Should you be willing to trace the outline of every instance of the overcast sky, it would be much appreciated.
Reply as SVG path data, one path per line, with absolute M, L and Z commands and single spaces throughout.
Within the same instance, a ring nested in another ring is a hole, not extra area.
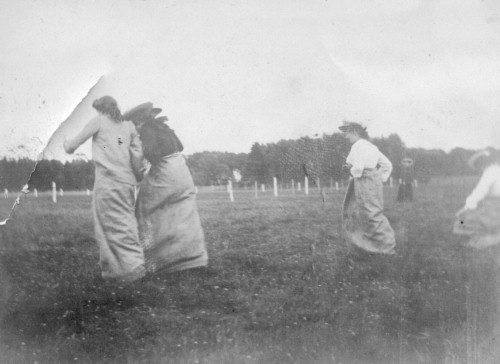
M 12 151 L 20 153 L 19 146 L 35 154 L 41 152 L 57 129 L 47 156 L 62 156 L 62 139 L 74 136 L 94 114 L 91 103 L 97 96 L 110 95 L 117 99 L 122 111 L 148 100 L 162 108 L 185 146 L 187 154 L 205 150 L 248 152 L 253 142 L 263 143 L 335 132 L 344 119 L 364 122 L 373 137 L 397 132 L 410 147 L 450 149 L 457 146 L 472 148 L 500 145 L 500 7 L 497 0 L 384 0 L 182 1 L 163 1 L 0 0 L 0 137 L 0 156 Z M 88 145 L 79 150 L 90 155 Z

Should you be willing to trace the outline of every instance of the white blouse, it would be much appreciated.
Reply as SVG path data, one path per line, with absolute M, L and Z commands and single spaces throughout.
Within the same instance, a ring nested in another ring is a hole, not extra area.
M 486 168 L 481 176 L 480 180 L 473 191 L 466 200 L 465 204 L 465 208 L 472 210 L 476 208 L 480 201 L 484 199 L 487 196 L 496 196 L 500 197 L 500 165 L 494 164 Z
M 349 155 L 346 160 L 346 163 L 351 165 L 350 173 L 355 178 L 361 178 L 364 169 L 375 169 L 379 164 L 382 177 L 383 182 L 387 181 L 391 174 L 392 170 L 392 164 L 386 156 L 380 152 L 378 148 L 366 139 L 360 139 L 352 145 Z

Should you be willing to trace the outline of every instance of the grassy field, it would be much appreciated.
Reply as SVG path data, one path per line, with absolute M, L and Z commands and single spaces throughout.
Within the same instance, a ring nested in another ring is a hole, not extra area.
M 451 232 L 454 215 L 473 186 L 474 181 L 448 181 L 420 186 L 415 190 L 416 202 L 404 206 L 395 202 L 396 188 L 386 188 L 386 213 L 398 234 L 398 256 L 393 258 L 379 257 L 361 261 L 353 260 L 339 232 L 342 192 L 327 190 L 326 201 L 313 189 L 308 197 L 282 190 L 276 199 L 269 191 L 255 199 L 253 191 L 235 191 L 235 203 L 230 202 L 227 193 L 204 191 L 198 195 L 198 204 L 206 237 L 210 261 L 208 271 L 176 273 L 160 283 L 161 289 L 138 285 L 114 286 L 99 281 L 98 252 L 93 238 L 91 214 L 91 198 L 83 194 L 66 194 L 53 205 L 48 194 L 25 197 L 7 225 L 0 227 L 1 248 L 0 363 L 369 363 L 498 363 L 488 343 L 496 323 L 494 290 L 495 278 L 491 251 L 479 252 L 465 249 Z M 0 200 L 0 219 L 4 217 L 15 199 Z

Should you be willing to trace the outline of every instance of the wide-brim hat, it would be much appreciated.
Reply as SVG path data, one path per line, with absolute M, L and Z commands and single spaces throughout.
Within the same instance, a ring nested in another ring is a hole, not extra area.
M 138 105 L 127 111 L 123 114 L 123 118 L 130 121 L 134 122 L 134 123 L 146 121 L 146 120 L 151 119 L 152 115 L 153 105 L 151 102 L 148 102 Z
M 345 132 L 361 132 L 366 131 L 366 127 L 360 123 L 356 122 L 343 121 L 343 126 L 342 124 L 339 128 L 340 131 Z
M 155 118 L 155 120 L 163 123 L 169 120 L 168 119 L 166 116 L 160 116 L 162 117 Z
M 472 169 L 477 169 L 480 162 L 483 161 L 491 156 L 491 153 L 487 150 L 482 150 L 477 152 L 468 159 L 467 165 Z
M 155 107 L 151 109 L 151 114 L 154 118 L 155 117 L 162 112 L 162 109 L 160 108 Z

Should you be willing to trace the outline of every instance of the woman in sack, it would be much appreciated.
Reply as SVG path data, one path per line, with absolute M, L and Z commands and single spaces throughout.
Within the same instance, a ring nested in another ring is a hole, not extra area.
M 142 143 L 144 156 L 151 164 L 150 168 L 141 184 L 136 204 L 136 213 L 139 229 L 140 242 L 144 250 L 147 274 L 153 277 L 157 276 L 161 273 L 168 273 L 206 266 L 208 260 L 203 231 L 197 209 L 195 197 L 195 186 L 185 158 L 182 153 L 184 147 L 171 128 L 165 122 L 167 117 L 155 117 L 162 111 L 149 103 L 144 103 L 130 110 L 124 114 L 125 119 L 130 120 L 134 123 L 140 135 Z
M 365 127 L 358 123 L 352 122 L 345 122 L 339 129 L 352 145 L 350 152 L 346 160 L 346 166 L 351 176 L 343 207 L 343 225 L 346 238 L 353 246 L 364 252 L 391 255 L 395 254 L 395 239 L 394 232 L 388 220 L 383 213 L 383 182 L 387 181 L 392 171 L 392 165 L 388 158 L 379 151 L 377 147 L 368 141 L 368 135 Z
M 94 101 L 93 106 L 99 114 L 86 124 L 82 131 L 72 139 L 64 141 L 64 148 L 66 152 L 71 154 L 88 139 L 92 137 L 92 154 L 95 167 L 95 175 L 93 197 L 93 212 L 95 237 L 99 246 L 101 274 L 103 278 L 127 281 L 135 281 L 144 276 L 145 272 L 143 250 L 139 243 L 138 231 L 134 211 L 134 189 L 141 177 L 142 151 L 139 137 L 134 125 L 130 122 L 124 121 L 116 101 L 111 96 L 104 96 Z
M 472 192 L 467 198 L 464 206 L 456 215 L 457 219 L 455 222 L 453 230 L 455 234 L 467 236 L 469 238 L 468 245 L 472 247 L 483 248 L 500 244 L 500 166 L 493 156 L 491 151 L 483 150 L 473 155 L 468 162 L 468 166 L 476 170 L 482 171 L 482 175 L 478 183 Z M 496 261 L 500 266 L 500 255 Z

